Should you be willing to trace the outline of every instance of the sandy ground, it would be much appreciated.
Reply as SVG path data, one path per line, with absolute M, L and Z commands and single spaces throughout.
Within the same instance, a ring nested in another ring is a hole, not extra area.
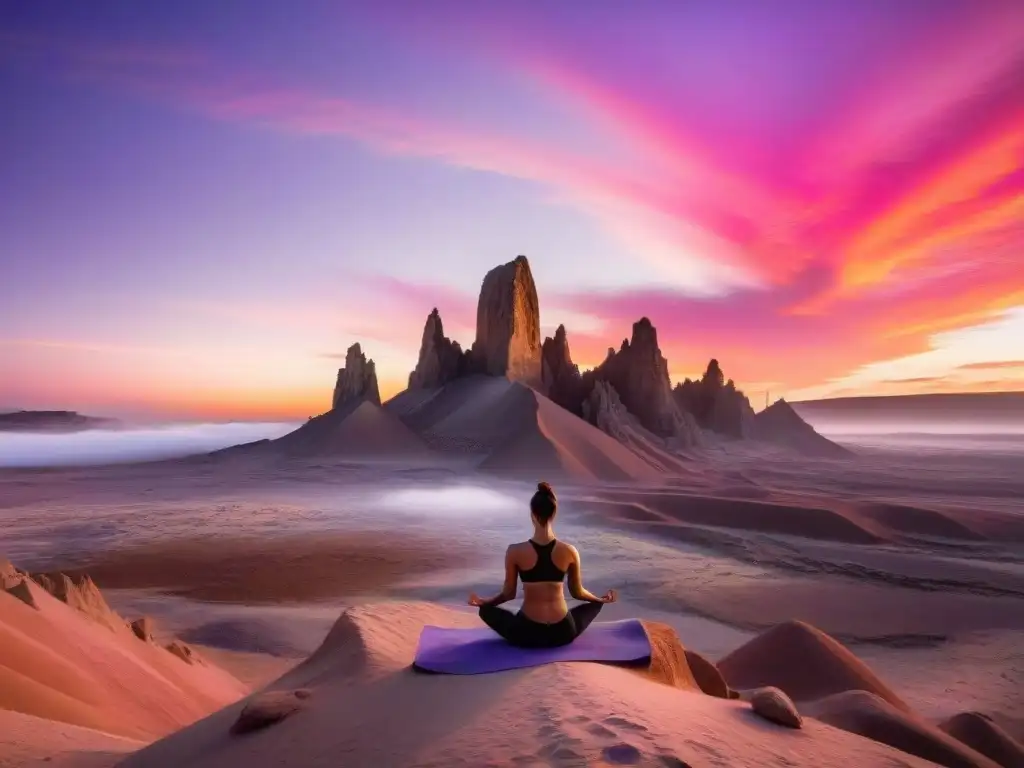
M 673 626 L 686 645 L 717 661 L 779 621 L 802 619 L 846 643 L 921 718 L 932 725 L 967 709 L 989 713 L 1021 739 L 1020 722 L 1005 717 L 1024 710 L 1024 481 L 1011 455 L 913 458 L 900 453 L 863 453 L 854 461 L 813 461 L 766 451 L 710 452 L 700 464 L 665 481 L 560 483 L 559 534 L 581 548 L 590 589 L 619 588 L 624 601 L 607 611 L 607 617 L 641 616 Z M 470 472 L 456 461 L 361 465 L 336 460 L 296 461 L 272 467 L 235 459 L 227 464 L 187 461 L 127 467 L 0 472 L 0 518 L 5 556 L 30 570 L 82 569 L 92 574 L 113 607 L 126 616 L 154 615 L 161 629 L 184 639 L 247 689 L 259 688 L 299 665 L 317 649 L 344 608 L 380 598 L 417 600 L 456 607 L 468 591 L 493 591 L 500 582 L 500 555 L 507 543 L 528 536 L 526 504 L 533 483 Z M 646 735 L 634 744 L 626 736 L 643 730 L 615 732 L 653 761 L 670 752 L 694 765 L 715 764 L 716 758 L 665 734 L 669 726 L 644 709 Z M 585 691 L 599 710 L 599 690 L 636 709 L 636 695 L 605 671 L 564 680 L 569 689 Z M 677 691 L 660 704 L 688 714 L 710 734 L 730 723 L 732 703 L 712 716 Z M 844 747 L 833 745 L 802 754 L 795 764 L 835 764 Z M 566 702 L 551 705 L 569 739 L 586 740 L 589 723 L 575 727 L 561 711 Z M 615 764 L 594 742 L 583 751 L 598 764 Z M 765 764 L 744 751 L 734 764 Z

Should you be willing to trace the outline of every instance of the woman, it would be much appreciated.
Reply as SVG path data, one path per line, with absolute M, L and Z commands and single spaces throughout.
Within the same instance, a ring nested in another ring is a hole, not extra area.
M 557 501 L 553 490 L 547 482 L 540 482 L 530 504 L 534 533 L 528 541 L 508 546 L 505 557 L 505 578 L 502 590 L 492 598 L 484 600 L 471 592 L 468 603 L 478 608 L 481 619 L 509 643 L 520 647 L 545 648 L 567 645 L 577 638 L 596 617 L 605 603 L 614 603 L 617 597 L 615 590 L 610 590 L 602 597 L 597 597 L 583 587 L 579 552 L 572 545 L 556 540 L 552 525 L 557 509 Z M 517 597 L 517 579 L 523 581 L 524 599 L 520 612 L 514 614 L 498 606 Z M 563 594 L 563 581 L 568 574 L 570 596 L 584 603 L 569 610 Z

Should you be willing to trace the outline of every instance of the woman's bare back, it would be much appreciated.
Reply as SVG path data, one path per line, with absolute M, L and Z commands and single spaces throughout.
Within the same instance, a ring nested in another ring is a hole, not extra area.
M 551 624 L 561 621 L 568 612 L 563 581 L 543 581 L 539 582 L 522 582 L 524 597 L 522 611 L 527 618 L 537 622 Z M 531 570 L 538 564 L 539 554 L 529 540 L 513 546 L 513 554 L 517 569 L 520 573 Z M 552 562 L 560 571 L 567 573 L 572 569 L 576 561 L 576 555 L 573 547 L 559 540 L 550 554 Z

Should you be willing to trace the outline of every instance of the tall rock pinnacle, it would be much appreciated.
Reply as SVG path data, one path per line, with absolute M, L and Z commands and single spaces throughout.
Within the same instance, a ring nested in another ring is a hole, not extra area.
M 357 401 L 367 400 L 378 405 L 381 404 L 374 362 L 366 358 L 362 351 L 359 343 L 355 343 L 347 350 L 344 368 L 339 369 L 332 402 L 332 409 L 336 410 L 349 403 Z
M 538 295 L 527 257 L 520 255 L 515 260 L 490 270 L 483 280 L 477 310 L 476 338 L 472 348 L 473 365 L 483 373 L 539 385 L 541 380 L 541 346 Z
M 440 313 L 435 307 L 427 318 L 423 332 L 420 350 L 416 367 L 409 377 L 408 389 L 429 389 L 439 387 L 458 377 L 464 370 L 464 354 L 458 342 L 445 338 Z

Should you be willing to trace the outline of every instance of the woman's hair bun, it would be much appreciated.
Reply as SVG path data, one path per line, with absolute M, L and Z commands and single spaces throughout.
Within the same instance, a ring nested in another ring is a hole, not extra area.
M 554 491 L 552 487 L 549 483 L 545 481 L 540 481 L 537 486 L 537 490 L 539 493 L 543 493 L 554 497 L 555 495 Z

